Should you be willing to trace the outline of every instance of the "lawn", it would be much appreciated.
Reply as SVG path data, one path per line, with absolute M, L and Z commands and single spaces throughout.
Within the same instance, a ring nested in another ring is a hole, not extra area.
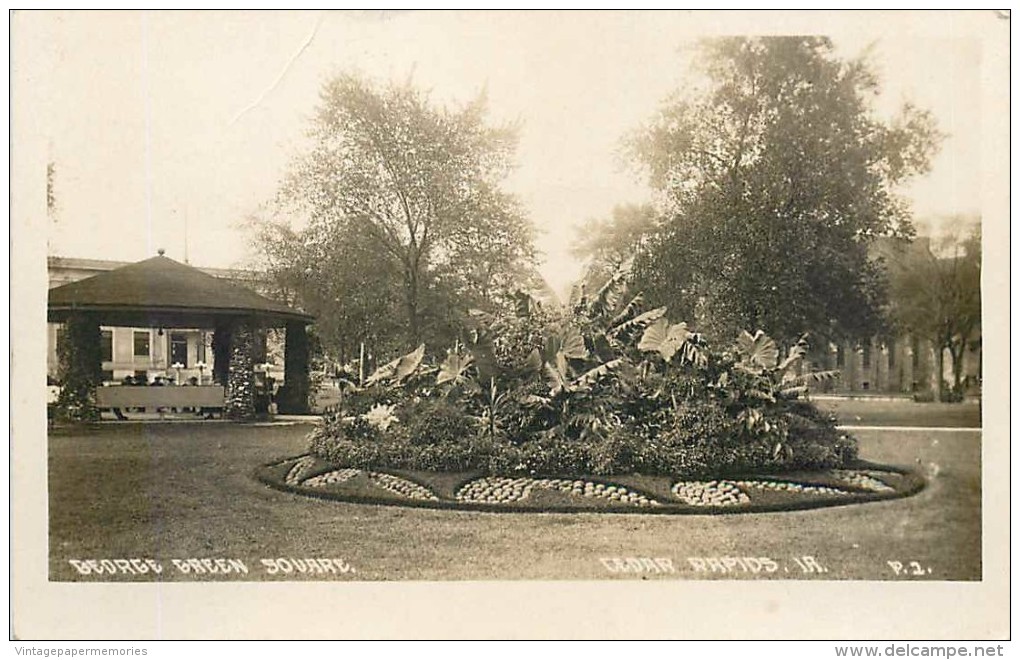
M 276 579 L 263 573 L 261 558 L 343 558 L 354 573 L 303 576 L 312 579 L 417 580 L 537 579 L 822 578 L 893 579 L 889 561 L 916 562 L 930 579 L 971 580 L 981 579 L 980 434 L 966 430 L 945 432 L 858 431 L 863 458 L 922 469 L 930 478 L 930 486 L 917 496 L 899 500 L 798 512 L 712 516 L 677 516 L 626 514 L 501 514 L 427 510 L 322 501 L 269 489 L 251 477 L 254 466 L 304 451 L 307 426 L 240 426 L 222 423 L 124 424 L 79 431 L 53 430 L 49 439 L 50 573 L 53 580 L 102 580 L 110 577 L 79 576 L 68 559 L 156 558 L 165 565 L 161 580 L 196 579 L 169 566 L 173 558 L 232 558 L 242 560 L 251 572 L 216 579 Z M 665 559 L 658 572 L 646 561 L 640 573 L 623 571 L 627 558 Z M 731 557 L 773 560 L 775 572 L 751 571 L 763 562 L 721 562 Z M 793 558 L 813 557 L 827 572 L 805 572 Z M 696 572 L 691 557 L 716 570 Z M 124 574 L 112 580 L 153 579 Z
M 960 427 L 977 428 L 981 426 L 981 408 L 979 403 L 970 401 L 958 404 L 940 403 L 918 403 L 908 400 L 888 400 L 860 398 L 856 399 L 844 398 L 822 398 L 815 401 L 821 408 L 835 413 L 842 424 L 851 425 L 942 427 Z

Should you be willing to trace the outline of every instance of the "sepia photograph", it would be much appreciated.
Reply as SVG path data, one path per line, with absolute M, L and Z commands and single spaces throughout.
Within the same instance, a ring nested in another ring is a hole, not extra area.
M 304 10 L 300 11 L 11 11 L 11 638 L 18 639 L 1009 639 L 1009 11 Z

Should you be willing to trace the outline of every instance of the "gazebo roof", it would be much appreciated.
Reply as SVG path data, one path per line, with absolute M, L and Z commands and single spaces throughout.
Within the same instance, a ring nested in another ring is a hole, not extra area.
M 272 300 L 246 288 L 161 255 L 131 264 L 49 290 L 48 321 L 61 322 L 74 312 L 98 313 L 102 324 L 145 327 L 214 327 L 219 323 L 236 317 L 254 317 L 260 324 L 273 325 L 289 321 L 311 323 L 314 317 Z

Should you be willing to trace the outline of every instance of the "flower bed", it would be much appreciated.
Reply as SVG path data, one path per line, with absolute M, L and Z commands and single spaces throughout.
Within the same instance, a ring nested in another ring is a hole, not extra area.
M 567 310 L 551 313 L 529 299 L 500 314 L 477 313 L 465 340 L 446 350 L 444 359 L 429 361 L 424 345 L 382 367 L 364 381 L 347 383 L 338 407 L 327 412 L 311 436 L 310 452 L 340 467 L 374 470 L 478 471 L 487 475 L 539 479 L 562 474 L 608 476 L 635 473 L 705 480 L 774 471 L 841 469 L 857 460 L 856 442 L 802 397 L 809 383 L 835 377 L 835 372 L 807 373 L 802 366 L 808 343 L 803 337 L 784 352 L 763 332 L 741 334 L 733 345 L 718 350 L 685 324 L 669 322 L 665 307 L 642 311 L 640 294 L 628 295 L 624 269 L 593 296 L 574 301 Z
M 834 421 L 801 398 L 810 382 L 835 376 L 834 372 L 807 372 L 801 367 L 808 345 L 804 337 L 782 355 L 774 341 L 762 333 L 742 333 L 733 345 L 717 351 L 683 323 L 670 323 L 663 308 L 641 311 L 641 295 L 629 296 L 622 276 L 614 277 L 596 296 L 575 301 L 568 313 L 551 314 L 533 303 L 515 307 L 515 312 L 496 315 L 478 312 L 468 340 L 447 350 L 445 359 L 429 364 L 424 345 L 378 369 L 362 383 L 348 383 L 339 406 L 327 412 L 311 437 L 311 453 L 341 466 L 366 469 L 475 470 L 494 475 L 541 477 L 557 474 L 608 475 L 637 472 L 695 479 L 776 470 L 841 468 L 857 459 L 856 441 L 836 429 Z
M 512 512 L 563 511 L 589 511 L 629 513 L 747 513 L 835 506 L 904 497 L 922 490 L 925 482 L 919 475 L 893 467 L 856 462 L 854 466 L 834 471 L 784 473 L 707 481 L 679 479 L 667 476 L 621 475 L 614 477 L 558 477 L 540 478 L 487 475 L 476 472 L 377 471 L 336 466 L 313 455 L 303 455 L 259 468 L 257 478 L 275 488 L 320 498 L 360 503 L 439 508 L 454 508 Z

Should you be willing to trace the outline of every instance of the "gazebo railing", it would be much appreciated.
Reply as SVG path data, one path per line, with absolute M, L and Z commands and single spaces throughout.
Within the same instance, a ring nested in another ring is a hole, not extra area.
M 169 408 L 225 408 L 225 392 L 223 387 L 216 385 L 211 386 L 175 386 L 155 387 L 133 386 L 113 386 L 96 388 L 97 407 L 102 408 L 144 408 L 148 409 Z

